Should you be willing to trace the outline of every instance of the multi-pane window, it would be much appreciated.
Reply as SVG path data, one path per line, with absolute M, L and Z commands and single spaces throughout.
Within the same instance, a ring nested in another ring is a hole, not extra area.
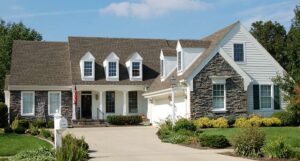
M 214 84 L 213 87 L 213 108 L 216 109 L 224 109 L 225 89 L 225 85 L 223 84 Z
M 21 96 L 22 106 L 22 115 L 33 115 L 34 113 L 34 92 L 22 92 Z
M 160 63 L 161 67 L 161 76 L 164 76 L 164 62 L 165 61 L 161 60 L 161 65 Z
M 241 62 L 245 61 L 244 60 L 244 45 L 242 44 L 234 44 L 234 61 Z
M 137 91 L 130 91 L 129 93 L 128 91 L 129 106 L 129 113 L 137 113 L 138 111 L 138 104 Z
M 260 107 L 263 108 L 271 108 L 272 105 L 271 104 L 272 99 L 271 96 L 271 85 L 261 85 L 260 88 L 260 103 L 261 101 Z
M 48 102 L 49 100 L 48 106 L 49 104 L 49 114 L 51 115 L 57 113 L 57 112 L 60 113 L 60 104 L 61 100 L 60 102 L 61 95 L 60 97 L 60 92 L 49 92 L 49 96 L 48 94 L 49 97 Z
M 106 91 L 106 113 L 115 113 L 115 92 L 113 91 Z
M 109 77 L 115 77 L 117 74 L 117 63 L 115 62 L 109 62 L 108 65 L 108 71 Z
M 132 76 L 135 77 L 139 77 L 140 75 L 140 62 L 132 62 Z
M 84 76 L 92 76 L 92 62 L 90 61 L 85 61 L 84 64 Z
M 182 62 L 182 53 L 180 52 L 178 52 L 177 55 L 178 69 L 178 71 L 181 71 L 182 69 L 182 64 L 181 66 Z

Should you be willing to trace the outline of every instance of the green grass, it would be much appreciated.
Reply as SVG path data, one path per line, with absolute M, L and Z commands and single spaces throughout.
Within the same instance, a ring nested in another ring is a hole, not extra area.
M 45 141 L 32 136 L 26 135 L 10 134 L 6 134 L 0 133 L 0 156 L 11 156 L 16 154 L 20 152 L 20 151 L 29 150 L 33 150 L 43 146 L 44 146 L 51 149 L 52 145 Z
M 277 138 L 282 137 L 285 141 L 289 145 L 298 149 L 300 149 L 300 127 L 262 127 L 263 131 L 265 131 L 266 135 L 266 141 L 277 139 Z M 225 129 L 219 128 L 214 128 L 210 129 L 206 129 L 204 130 L 204 134 L 213 134 L 224 135 L 232 144 L 232 141 L 234 137 L 241 129 L 237 128 L 223 128 Z

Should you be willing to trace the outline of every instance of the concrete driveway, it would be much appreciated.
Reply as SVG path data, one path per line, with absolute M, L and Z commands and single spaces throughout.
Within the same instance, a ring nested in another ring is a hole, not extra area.
M 90 146 L 92 161 L 246 161 L 250 159 L 245 159 L 227 156 L 219 154 L 218 153 L 231 150 L 201 150 L 167 143 L 163 143 L 157 138 L 156 133 L 157 129 L 153 127 L 104 127 L 100 128 L 79 128 L 69 129 L 66 131 L 78 136 L 84 136 L 86 140 Z

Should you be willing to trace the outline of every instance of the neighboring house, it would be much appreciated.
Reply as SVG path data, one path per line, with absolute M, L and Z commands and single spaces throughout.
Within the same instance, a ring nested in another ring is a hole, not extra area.
M 104 119 L 109 115 L 124 115 L 145 114 L 152 124 L 172 116 L 172 91 L 170 80 L 175 78 L 178 82 L 174 89 L 175 95 L 175 111 L 176 117 L 184 117 L 194 119 L 203 116 L 243 115 L 255 113 L 266 116 L 271 115 L 274 111 L 285 108 L 279 89 L 273 84 L 272 79 L 277 75 L 282 75 L 285 71 L 276 61 L 240 23 L 236 22 L 202 39 L 196 40 L 135 39 L 123 38 L 107 38 L 69 37 L 68 42 L 48 42 L 14 41 L 10 74 L 6 76 L 5 99 L 10 111 L 10 119 L 13 120 L 17 115 L 30 119 L 50 119 L 57 111 L 70 120 L 93 119 Z M 75 87 L 78 92 L 78 102 L 76 108 L 73 99 Z

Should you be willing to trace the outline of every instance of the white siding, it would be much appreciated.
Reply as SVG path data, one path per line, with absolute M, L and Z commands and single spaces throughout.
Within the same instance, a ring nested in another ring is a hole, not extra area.
M 176 57 L 164 56 L 164 62 L 165 74 L 166 78 L 170 73 L 171 75 L 171 73 L 176 67 L 177 59 Z

